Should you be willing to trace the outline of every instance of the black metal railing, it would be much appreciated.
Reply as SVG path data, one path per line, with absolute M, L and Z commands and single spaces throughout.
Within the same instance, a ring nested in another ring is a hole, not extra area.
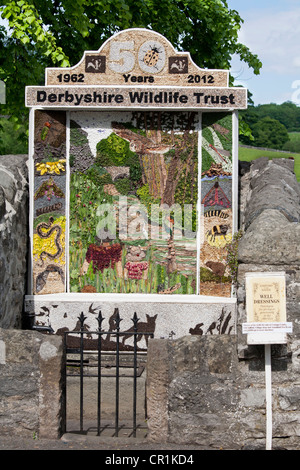
M 97 435 L 100 436 L 105 426 L 102 426 L 101 420 L 102 416 L 101 402 L 103 383 L 103 377 L 112 377 L 112 374 L 104 374 L 102 370 L 106 366 L 103 363 L 103 352 L 102 345 L 103 335 L 115 338 L 114 364 L 115 372 L 115 400 L 114 427 L 114 436 L 118 438 L 121 427 L 120 422 L 120 380 L 122 377 L 120 374 L 120 337 L 133 336 L 133 346 L 132 351 L 128 354 L 132 355 L 132 367 L 133 371 L 132 375 L 126 375 L 126 377 L 132 377 L 133 396 L 132 411 L 132 431 L 131 436 L 136 437 L 138 427 L 137 422 L 137 379 L 140 375 L 141 368 L 138 364 L 138 348 L 137 343 L 141 335 L 139 331 L 139 319 L 135 312 L 132 319 L 133 327 L 126 331 L 120 331 L 120 324 L 121 320 L 119 311 L 116 307 L 114 314 L 114 328 L 109 331 L 102 330 L 102 324 L 104 319 L 100 311 L 97 318 L 98 326 L 98 330 L 92 331 L 85 329 L 85 321 L 87 317 L 83 313 L 78 317 L 79 323 L 79 327 L 78 331 L 68 331 L 64 333 L 64 340 L 66 360 L 65 375 L 65 384 L 67 384 L 67 377 L 71 376 L 74 377 L 74 374 L 68 374 L 68 366 L 75 365 L 80 372 L 76 374 L 79 379 L 79 432 L 83 433 L 84 429 L 84 377 L 97 377 Z M 98 372 L 91 374 L 86 372 L 88 365 L 88 361 L 84 359 L 84 353 L 90 350 L 89 343 L 85 336 L 97 337 L 96 346 L 93 340 L 93 351 L 96 356 L 96 367 L 94 363 L 94 368 Z M 67 386 L 65 392 L 65 414 L 67 423 Z M 145 338 L 153 337 L 153 332 L 148 332 L 142 331 Z M 72 355 L 76 354 L 78 359 L 68 360 L 68 355 Z M 74 335 L 78 335 L 78 340 L 74 346 Z M 73 340 L 70 348 L 69 341 L 72 335 Z

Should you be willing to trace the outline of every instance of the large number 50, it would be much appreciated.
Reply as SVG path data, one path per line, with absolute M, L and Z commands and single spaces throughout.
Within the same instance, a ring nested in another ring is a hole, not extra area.
M 116 41 L 111 43 L 109 58 L 109 68 L 113 71 L 119 73 L 128 73 L 133 69 L 135 62 L 134 41 Z M 140 48 L 138 52 L 138 59 L 139 65 L 143 72 L 152 73 L 157 73 L 162 70 L 165 64 L 166 57 L 164 46 L 156 41 L 151 41 L 147 40 Z M 147 62 L 145 62 L 145 57 L 147 57 Z M 151 57 L 152 61 L 149 61 Z
M 134 49 L 134 41 L 123 41 L 121 42 L 112 42 L 110 49 L 110 53 L 109 60 L 110 58 L 109 66 L 112 71 L 120 73 L 125 73 L 129 72 L 133 69 L 135 62 L 135 55 L 130 51 Z

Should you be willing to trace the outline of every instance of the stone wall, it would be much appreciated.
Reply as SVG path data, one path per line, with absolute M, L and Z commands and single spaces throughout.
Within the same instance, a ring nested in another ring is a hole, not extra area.
M 0 283 L 1 287 L 0 292 L 0 327 L 5 328 L 20 328 L 22 324 L 22 317 L 25 289 L 27 278 L 28 225 L 28 180 L 27 155 L 2 155 L 0 158 Z
M 299 420 L 300 414 L 299 383 L 300 359 L 300 329 L 299 325 L 300 311 L 300 252 L 299 248 L 300 232 L 300 186 L 296 179 L 294 172 L 294 161 L 290 159 L 274 159 L 270 161 L 266 158 L 260 158 L 254 162 L 241 178 L 241 191 L 242 209 L 241 227 L 244 231 L 244 235 L 239 245 L 238 302 L 238 353 L 239 359 L 245 362 L 249 369 L 258 362 L 263 353 L 263 347 L 246 346 L 246 336 L 241 334 L 242 323 L 246 321 L 245 272 L 284 272 L 286 280 L 286 298 L 287 320 L 293 324 L 293 333 L 289 335 L 287 345 L 272 345 L 273 393 L 273 440 L 279 442 L 286 447 L 299 448 L 300 438 L 300 429 Z
M 264 401 L 263 390 L 253 394 L 250 387 L 251 383 L 263 382 L 263 378 L 254 373 L 247 379 L 240 366 L 236 352 L 237 340 L 236 336 L 223 335 L 216 337 L 185 337 L 175 341 L 161 340 L 152 340 L 149 345 L 148 358 L 147 401 L 149 440 L 155 442 L 171 442 L 181 444 L 195 444 L 206 449 L 241 449 L 249 442 L 261 441 L 264 436 L 263 407 Z
M 253 162 L 249 170 L 241 177 L 241 215 L 241 228 L 245 231 L 239 245 L 238 308 L 239 325 L 246 320 L 245 303 L 245 272 L 285 272 L 286 282 L 287 312 L 287 320 L 293 323 L 293 331 L 289 345 L 295 347 L 299 339 L 300 331 L 299 325 L 300 307 L 300 252 L 299 248 L 300 232 L 300 188 L 293 171 L 295 161 L 287 159 L 276 159 L 269 161 L 266 157 Z M 241 357 L 244 357 L 244 348 L 243 337 L 239 334 L 239 348 Z
M 147 403 L 149 440 L 155 442 L 195 443 L 206 449 L 259 449 L 265 446 L 266 423 L 264 346 L 248 346 L 241 325 L 246 319 L 244 273 L 254 271 L 282 271 L 286 272 L 287 296 L 287 319 L 293 323 L 293 334 L 289 336 L 288 344 L 272 346 L 273 428 L 273 448 L 300 449 L 300 333 L 299 329 L 300 299 L 300 252 L 298 248 L 300 229 L 300 190 L 293 171 L 293 161 L 260 159 L 249 165 L 243 165 L 240 199 L 240 226 L 245 231 L 239 246 L 239 261 L 236 334 L 183 336 L 177 339 L 154 339 L 149 342 L 147 372 Z M 27 224 L 27 175 L 26 158 L 21 156 L 0 157 L 0 225 L 1 247 L 0 255 L 1 271 L 0 328 L 0 434 L 9 434 L 58 438 L 63 427 L 62 399 L 63 395 L 62 370 L 63 365 L 62 338 L 57 335 L 43 335 L 34 331 L 12 330 L 21 326 L 24 290 L 26 282 Z M 13 250 L 17 253 L 16 257 L 10 256 Z
M 265 449 L 266 429 L 264 346 L 253 347 L 249 350 L 247 359 L 243 360 L 238 355 L 238 336 L 222 335 L 217 336 L 184 337 L 175 341 L 154 339 L 149 342 L 147 373 L 147 403 L 149 438 L 150 442 L 172 442 L 180 445 L 195 444 L 206 449 L 242 450 Z M 281 449 L 298 450 L 300 445 L 300 420 L 299 379 L 300 365 L 298 344 L 291 344 L 288 352 L 283 348 L 272 345 L 273 428 L 273 449 Z
M 240 208 L 240 223 L 244 233 L 239 245 L 239 263 L 237 301 L 237 335 L 185 337 L 175 340 L 150 340 L 148 352 L 147 401 L 149 433 L 149 439 L 156 442 L 167 441 L 180 444 L 195 443 L 206 449 L 261 449 L 265 448 L 266 428 L 265 378 L 264 346 L 248 346 L 242 331 L 242 323 L 246 321 L 245 272 L 282 271 L 286 272 L 287 298 L 287 320 L 293 323 L 293 333 L 289 336 L 287 345 L 272 345 L 273 441 L 273 449 L 299 449 L 300 443 L 300 333 L 299 328 L 300 306 L 300 188 L 293 171 L 293 160 L 278 159 L 270 160 L 263 158 L 248 165 L 242 165 Z
M 32 331 L 28 331 L 5 329 L 0 329 L 0 435 L 7 435 L 34 438 L 34 437 L 55 439 L 59 437 L 64 427 L 63 398 L 63 354 L 62 339 L 58 336 L 51 336 Z

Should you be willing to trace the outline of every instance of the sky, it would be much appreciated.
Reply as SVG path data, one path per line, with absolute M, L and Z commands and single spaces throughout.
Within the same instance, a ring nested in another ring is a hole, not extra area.
M 300 106 L 300 0 L 228 0 L 228 7 L 238 11 L 244 22 L 239 35 L 239 41 L 248 47 L 252 53 L 257 54 L 263 65 L 259 76 L 254 75 L 251 69 L 234 57 L 231 66 L 231 72 L 235 79 L 235 84 L 241 84 L 251 91 L 255 105 L 270 103 L 280 104 L 288 100 Z

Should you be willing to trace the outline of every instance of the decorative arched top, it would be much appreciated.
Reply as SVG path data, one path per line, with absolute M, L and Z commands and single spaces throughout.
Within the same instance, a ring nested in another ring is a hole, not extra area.
M 96 51 L 86 51 L 79 63 L 72 67 L 66 68 L 46 68 L 46 85 L 103 85 L 117 86 L 122 85 L 134 86 L 138 85 L 157 86 L 177 86 L 228 87 L 229 75 L 228 70 L 211 70 L 199 68 L 192 60 L 189 52 L 177 52 L 169 41 L 162 35 L 151 30 L 138 28 L 121 31 L 110 38 Z
M 26 106 L 43 108 L 110 109 L 196 109 L 231 110 L 247 108 L 247 89 L 240 87 L 229 87 L 229 70 L 219 70 L 201 69 L 192 61 L 189 52 L 176 52 L 171 43 L 160 34 L 151 30 L 134 28 L 122 31 L 109 38 L 97 51 L 86 51 L 78 64 L 67 68 L 46 68 L 46 86 L 30 86 L 26 88 Z

